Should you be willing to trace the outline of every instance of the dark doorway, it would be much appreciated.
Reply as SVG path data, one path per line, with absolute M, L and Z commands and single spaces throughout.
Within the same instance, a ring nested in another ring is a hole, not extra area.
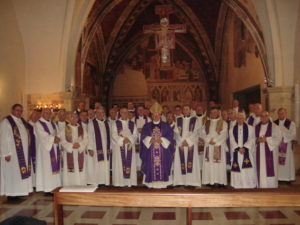
M 258 85 L 251 87 L 234 93 L 232 98 L 239 100 L 240 104 L 240 105 L 248 114 L 248 104 L 261 103 L 261 96 L 260 85 Z

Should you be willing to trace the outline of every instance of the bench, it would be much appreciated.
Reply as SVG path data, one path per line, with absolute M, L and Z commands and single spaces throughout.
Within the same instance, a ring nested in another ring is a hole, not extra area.
M 127 188 L 99 188 L 94 192 L 90 193 L 64 192 L 59 192 L 59 188 L 54 191 L 54 213 L 55 225 L 63 225 L 63 205 L 76 206 L 92 206 L 115 207 L 175 207 L 186 208 L 187 212 L 187 217 L 186 225 L 192 225 L 192 208 L 223 207 L 300 207 L 300 189 L 291 187 L 292 188 L 278 189 L 247 189 L 243 190 L 223 189 L 163 189 Z

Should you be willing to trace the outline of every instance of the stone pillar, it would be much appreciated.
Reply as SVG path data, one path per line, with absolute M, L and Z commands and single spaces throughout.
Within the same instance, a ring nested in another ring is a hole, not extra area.
M 295 119 L 294 106 L 294 88 L 292 87 L 273 87 L 271 88 L 267 88 L 268 96 L 268 107 L 271 115 L 273 119 L 277 118 L 277 110 L 282 107 L 287 109 L 287 117 L 292 119 L 293 120 Z

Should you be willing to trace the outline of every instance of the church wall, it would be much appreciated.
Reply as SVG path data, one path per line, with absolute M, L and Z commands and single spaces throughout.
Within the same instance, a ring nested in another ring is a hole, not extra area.
M 14 5 L 11 0 L 1 0 L 0 3 L 0 47 L 0 103 L 0 118 L 6 115 L 10 112 L 11 105 L 15 103 L 22 103 L 22 97 L 24 92 L 25 72 L 25 63 L 24 46 L 17 20 Z
M 294 91 L 295 95 L 294 100 L 295 100 L 294 105 L 295 119 L 298 129 L 298 140 L 300 140 L 300 95 L 300 50 L 299 39 L 300 41 L 300 13 L 298 13 L 297 23 L 296 24 L 295 41 L 294 46 L 295 44 L 295 49 L 294 66 L 295 92 Z M 298 7 L 298 12 L 300 12 L 300 4 Z
M 24 80 L 15 83 L 22 86 L 22 93 L 16 93 L 19 97 L 19 102 L 23 103 L 25 107 L 25 116 L 35 105 L 60 105 L 68 110 L 74 108 L 72 101 L 74 100 L 70 91 L 72 91 L 72 80 L 69 78 L 74 76 L 75 58 L 75 54 L 80 36 L 81 31 L 90 8 L 94 1 L 89 1 L 73 0 L 75 1 L 59 0 L 44 1 L 32 0 L 25 1 L 21 0 L 14 0 L 10 3 L 15 7 L 15 18 L 21 38 L 24 44 L 23 51 L 24 62 L 23 69 Z M 6 32 L 7 39 L 13 40 L 17 35 Z M 18 68 L 15 63 L 6 63 L 7 66 Z M 13 27 L 7 22 L 3 20 L 4 27 Z M 12 98 L 7 100 L 10 103 L 17 101 Z M 6 10 L 6 6 L 1 8 Z M 8 81 L 4 81 L 6 86 Z
M 26 62 L 26 93 L 51 93 L 64 91 L 64 80 L 65 76 L 60 69 L 61 52 L 65 15 L 67 1 L 65 0 L 39 1 L 33 0 L 24 1 L 20 0 L 14 0 L 19 27 L 24 41 Z
M 253 51 L 250 52 L 246 51 L 245 58 L 245 65 L 242 65 L 239 69 L 235 64 L 235 48 L 236 48 L 234 36 L 235 34 L 234 23 L 233 19 L 228 25 L 226 32 L 226 37 L 224 41 L 224 47 L 222 59 L 223 59 L 222 66 L 224 70 L 221 74 L 221 79 L 219 88 L 220 92 L 220 102 L 224 108 L 230 108 L 233 97 L 233 93 L 239 91 L 258 85 L 260 85 L 262 91 L 265 85 L 264 83 L 265 74 L 261 60 L 259 56 L 257 57 Z M 264 95 L 261 91 L 261 101 L 264 105 L 265 103 Z
M 117 75 L 113 85 L 113 103 L 121 104 L 125 104 L 130 101 L 136 103 L 145 103 L 147 95 L 147 85 L 145 77 L 142 71 L 138 70 L 133 70 L 130 66 L 126 65 L 124 65 L 124 67 L 122 71 L 120 71 L 118 75 Z

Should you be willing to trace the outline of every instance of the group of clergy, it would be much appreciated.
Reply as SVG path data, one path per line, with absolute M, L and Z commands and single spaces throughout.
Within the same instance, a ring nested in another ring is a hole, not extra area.
M 278 111 L 278 120 L 272 120 L 267 111 L 263 111 L 261 104 L 250 104 L 248 118 L 238 101 L 234 99 L 232 109 L 220 111 L 214 102 L 210 102 L 207 111 L 197 104 L 192 105 L 176 106 L 171 113 L 168 107 L 154 103 L 149 110 L 142 106 L 135 108 L 132 103 L 120 109 L 115 105 L 106 117 L 104 108 L 99 104 L 93 109 L 86 111 L 84 103 L 80 103 L 78 109 L 73 113 L 67 113 L 62 110 L 58 112 L 54 122 L 52 109 L 44 109 L 40 112 L 34 111 L 27 122 L 22 116 L 23 106 L 19 104 L 12 105 L 11 113 L 0 122 L 0 159 L 1 164 L 0 195 L 5 195 L 11 197 L 28 195 L 34 189 L 47 193 L 58 187 L 76 185 L 89 185 L 125 187 L 137 186 L 137 171 L 141 171 L 143 175 L 143 184 L 150 188 L 163 188 L 177 186 L 202 187 L 200 185 L 223 187 L 227 185 L 229 174 L 231 186 L 235 188 L 278 188 L 278 181 L 289 182 L 295 180 L 295 170 L 293 148 L 293 142 L 296 138 L 296 127 L 294 122 L 286 118 L 287 110 L 281 107 Z

